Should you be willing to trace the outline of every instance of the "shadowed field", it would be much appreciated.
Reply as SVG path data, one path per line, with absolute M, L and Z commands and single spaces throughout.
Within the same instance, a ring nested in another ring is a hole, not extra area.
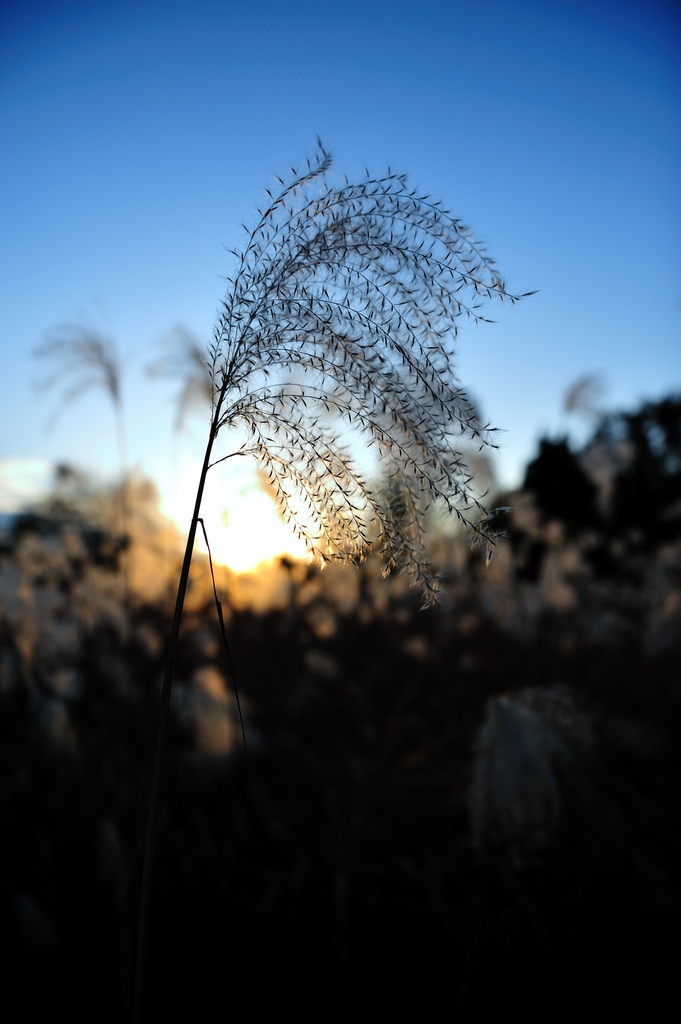
M 324 571 L 285 561 L 251 580 L 222 573 L 219 583 L 244 712 L 249 754 L 244 753 L 205 564 L 197 558 L 180 647 L 161 802 L 147 993 L 150 1018 L 219 1019 L 238 1007 L 290 1008 L 310 1019 L 324 1019 L 345 1002 L 384 1014 L 415 998 L 423 1010 L 444 995 L 448 1012 L 469 1020 L 474 1012 L 512 1008 L 536 1015 L 585 1005 L 610 1014 L 629 1007 L 655 1014 L 670 991 L 681 904 L 679 885 L 679 655 L 681 651 L 681 534 L 677 503 L 665 497 L 643 523 L 615 522 L 617 479 L 608 506 L 580 495 L 578 510 L 547 508 L 552 460 L 559 460 L 562 478 L 578 464 L 548 442 L 528 476 L 526 490 L 510 497 L 507 530 L 489 567 L 456 538 L 439 542 L 446 580 L 437 606 L 426 610 L 399 577 L 380 581 L 377 566 Z M 119 1021 L 129 1014 L 146 812 L 174 567 L 172 547 L 151 515 L 135 543 L 132 605 L 126 614 L 116 538 L 61 513 L 16 522 L 0 558 L 1 902 L 5 976 L 27 1012 L 63 1009 L 71 1020 Z

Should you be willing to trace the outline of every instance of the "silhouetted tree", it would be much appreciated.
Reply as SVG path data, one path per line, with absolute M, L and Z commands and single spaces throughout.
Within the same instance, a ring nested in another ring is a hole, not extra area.
M 554 441 L 541 438 L 539 454 L 536 459 L 528 465 L 522 489 L 532 493 L 539 507 L 547 518 L 561 520 L 571 531 L 577 531 L 597 524 L 600 520 L 597 504 L 597 489 L 570 448 L 566 440 Z
M 656 402 L 646 403 L 636 412 L 612 414 L 605 418 L 595 435 L 593 443 L 601 445 L 616 454 L 617 471 L 615 476 L 610 511 L 611 528 L 618 534 L 635 529 L 641 534 L 644 544 L 649 545 L 677 536 L 681 529 L 681 516 L 672 512 L 681 500 L 681 396 L 673 395 Z

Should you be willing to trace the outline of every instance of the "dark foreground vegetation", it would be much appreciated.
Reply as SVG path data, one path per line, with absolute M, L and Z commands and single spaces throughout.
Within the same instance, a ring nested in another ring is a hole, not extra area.
M 206 570 L 198 558 L 182 635 L 161 802 L 147 989 L 147 1019 L 219 1020 L 261 1008 L 300 1019 L 328 1020 L 347 1009 L 380 1019 L 417 1001 L 419 1015 L 438 1005 L 450 1019 L 469 1020 L 482 1011 L 509 1010 L 542 1020 L 585 1009 L 611 1019 L 625 1009 L 656 1020 L 676 980 L 681 902 L 681 765 L 678 742 L 681 719 L 681 401 L 674 400 L 605 421 L 579 458 L 565 442 L 544 442 L 520 492 L 507 497 L 506 534 L 489 566 L 457 538 L 440 543 L 446 581 L 437 607 L 419 612 L 420 598 L 397 578 L 378 582 L 377 567 L 325 572 L 285 562 L 264 574 L 258 589 L 236 579 L 219 580 L 245 715 L 249 754 L 244 756 Z M 167 538 L 140 512 L 126 585 L 118 566 L 130 554 L 81 510 L 62 481 L 49 510 L 16 522 L 0 558 L 0 914 L 6 1007 L 20 1000 L 16 1021 L 47 1011 L 74 1021 L 123 1021 L 129 1017 L 150 772 L 176 563 Z

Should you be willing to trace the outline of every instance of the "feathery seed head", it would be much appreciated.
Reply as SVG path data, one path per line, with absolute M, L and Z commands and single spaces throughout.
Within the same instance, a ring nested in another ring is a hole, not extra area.
M 320 144 L 315 157 L 271 192 L 240 253 L 215 328 L 208 361 L 213 388 L 213 427 L 244 428 L 248 438 L 239 451 L 253 455 L 270 482 L 280 509 L 320 559 L 346 558 L 361 562 L 371 550 L 381 550 L 387 566 L 397 565 L 422 589 L 427 603 L 434 598 L 435 582 L 425 551 L 426 517 L 431 504 L 438 502 L 475 530 L 486 532 L 482 509 L 459 447 L 461 434 L 486 446 L 492 440 L 452 369 L 460 318 L 483 322 L 480 308 L 489 299 L 512 299 L 493 263 L 468 230 L 439 203 L 409 186 L 405 176 L 392 173 L 334 184 L 326 179 L 332 159 Z M 362 442 L 380 468 L 381 488 L 370 485 L 348 441 Z

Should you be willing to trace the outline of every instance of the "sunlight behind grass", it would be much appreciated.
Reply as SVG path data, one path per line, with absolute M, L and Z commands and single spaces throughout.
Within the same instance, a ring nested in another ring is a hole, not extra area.
M 291 528 L 281 520 L 270 497 L 260 487 L 255 469 L 243 459 L 208 475 L 203 508 L 203 514 L 214 563 L 225 565 L 235 573 L 246 573 L 282 555 L 302 559 L 306 559 L 305 545 L 293 535 Z M 180 529 L 185 529 L 192 516 L 193 494 L 198 470 L 193 466 L 182 472 L 175 497 L 163 499 L 164 511 Z M 205 553 L 204 537 L 197 537 L 197 550 Z

